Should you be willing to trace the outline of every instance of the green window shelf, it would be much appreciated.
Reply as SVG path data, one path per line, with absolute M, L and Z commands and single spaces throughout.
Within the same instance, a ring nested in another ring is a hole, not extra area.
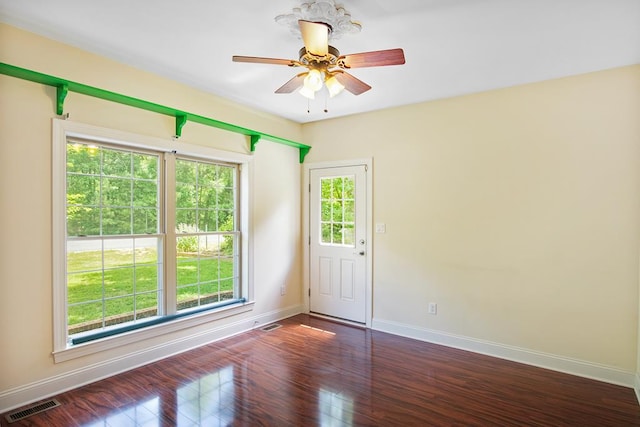
M 0 73 L 14 77 L 51 86 L 56 88 L 56 114 L 62 115 L 64 110 L 64 102 L 68 92 L 74 92 L 150 111 L 169 116 L 174 117 L 176 121 L 175 136 L 180 138 L 183 126 L 188 122 L 192 122 L 248 136 L 250 137 L 250 145 L 251 151 L 255 151 L 257 143 L 263 139 L 269 141 L 286 145 L 299 149 L 299 160 L 302 164 L 311 147 L 294 141 L 227 123 L 211 118 L 179 110 L 162 105 L 121 94 L 75 82 L 4 63 L 0 63 Z

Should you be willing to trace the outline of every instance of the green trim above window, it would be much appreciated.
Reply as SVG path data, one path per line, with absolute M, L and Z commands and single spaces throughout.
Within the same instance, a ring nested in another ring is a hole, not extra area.
M 64 102 L 68 92 L 74 92 L 126 105 L 173 117 L 176 119 L 176 137 L 181 136 L 183 126 L 189 121 L 249 136 L 251 145 L 251 151 L 255 150 L 255 146 L 258 140 L 265 140 L 290 146 L 299 149 L 300 164 L 304 162 L 304 158 L 311 148 L 311 146 L 276 136 L 245 128 L 200 115 L 190 113 L 162 105 L 121 94 L 71 81 L 4 63 L 0 63 L 0 73 L 14 77 L 56 87 L 56 114 L 61 115 L 64 110 Z

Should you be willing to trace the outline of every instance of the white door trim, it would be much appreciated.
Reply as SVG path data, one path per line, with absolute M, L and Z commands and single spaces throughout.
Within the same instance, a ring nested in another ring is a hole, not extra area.
M 373 158 L 360 159 L 326 162 L 308 163 L 303 164 L 304 169 L 303 176 L 303 207 L 302 211 L 303 217 L 303 291 L 303 305 L 305 313 L 309 313 L 310 303 L 309 297 L 310 281 L 310 189 L 310 171 L 314 169 L 320 169 L 351 166 L 366 166 L 367 171 L 366 174 L 367 179 L 366 192 L 366 241 L 365 250 L 368 255 L 366 258 L 366 266 L 365 327 L 371 328 L 372 319 L 373 287 L 372 273 L 373 271 L 373 246 L 372 242 L 373 232 Z

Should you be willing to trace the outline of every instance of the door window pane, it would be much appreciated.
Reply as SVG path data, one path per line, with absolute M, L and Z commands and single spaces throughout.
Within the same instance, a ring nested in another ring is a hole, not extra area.
M 348 246 L 355 247 L 355 201 L 354 196 L 355 176 L 349 176 L 320 178 L 321 191 L 320 212 L 320 240 L 321 244 L 329 245 Z

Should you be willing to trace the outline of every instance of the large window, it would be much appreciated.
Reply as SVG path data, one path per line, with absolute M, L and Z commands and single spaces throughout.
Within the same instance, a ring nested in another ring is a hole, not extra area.
M 74 132 L 60 132 L 54 139 L 54 178 L 65 191 L 54 191 L 54 197 L 64 198 L 54 203 L 54 222 L 63 227 L 64 233 L 54 231 L 54 265 L 56 271 L 54 309 L 56 332 L 56 350 L 60 351 L 81 344 L 189 317 L 243 305 L 249 296 L 247 282 L 243 275 L 243 242 L 247 243 L 241 200 L 241 164 L 219 159 L 202 149 L 183 153 L 150 144 L 130 143 L 92 135 L 78 135 Z

